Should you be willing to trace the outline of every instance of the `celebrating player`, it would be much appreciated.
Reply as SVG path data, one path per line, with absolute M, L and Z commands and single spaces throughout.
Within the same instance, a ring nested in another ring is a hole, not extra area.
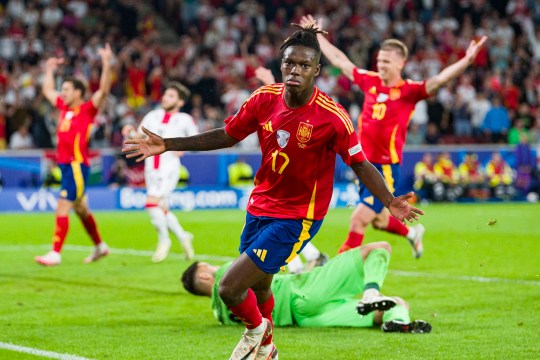
M 473 62 L 487 38 L 483 37 L 477 42 L 472 40 L 463 58 L 444 69 L 437 75 L 425 81 L 419 82 L 402 79 L 401 74 L 408 56 L 408 50 L 405 44 L 395 39 L 386 40 L 381 45 L 377 58 L 377 72 L 367 71 L 356 67 L 343 52 L 331 44 L 321 32 L 317 36 L 322 52 L 332 65 L 337 67 L 364 92 L 364 101 L 358 121 L 360 139 L 367 158 L 371 161 L 384 177 L 393 193 L 398 186 L 403 149 L 407 133 L 407 127 L 416 103 L 436 93 L 438 89 L 464 72 L 467 67 Z M 342 252 L 361 245 L 367 227 L 370 223 L 376 228 L 400 235 L 407 238 L 413 249 L 413 254 L 417 259 L 422 255 L 424 227 L 420 224 L 409 227 L 388 214 L 383 205 L 365 185 L 361 183 L 360 194 L 360 203 L 352 214 L 350 229 L 347 239 L 338 250 Z M 322 23 L 310 15 L 302 17 L 301 24 L 314 23 L 317 28 L 322 30 Z
M 255 186 L 248 201 L 246 221 L 241 237 L 240 255 L 224 274 L 219 285 L 219 297 L 245 325 L 246 329 L 230 359 L 253 359 L 257 356 L 267 358 L 276 352 L 272 339 L 272 313 L 274 301 L 270 287 L 273 275 L 301 251 L 305 244 L 315 236 L 328 209 L 333 189 L 333 175 L 337 153 L 352 168 L 360 179 L 398 219 L 414 220 L 423 212 L 408 204 L 406 200 L 412 197 L 413 193 L 395 198 L 388 189 L 380 173 L 366 160 L 349 116 L 344 109 L 313 85 L 320 70 L 320 49 L 313 24 L 307 24 L 287 38 L 281 48 L 282 55 L 281 70 L 285 83 L 264 86 L 255 91 L 236 114 L 225 120 L 225 127 L 186 138 L 164 139 L 143 128 L 149 138 L 127 140 L 123 151 L 139 160 L 168 151 L 199 150 L 212 150 L 233 146 L 253 132 L 257 132 L 262 154 L 261 166 L 255 177 Z
M 187 259 L 191 260 L 194 255 L 192 243 L 193 235 L 183 229 L 175 215 L 169 211 L 168 199 L 178 184 L 180 176 L 180 159 L 177 152 L 168 152 L 145 160 L 145 179 L 147 191 L 146 206 L 152 222 L 158 234 L 158 243 L 157 248 L 152 258 L 153 262 L 161 262 L 167 257 L 171 246 L 171 241 L 168 230 L 172 231 L 179 241 Z M 190 95 L 190 91 L 183 85 L 177 82 L 172 82 L 167 87 L 161 99 L 161 108 L 149 112 L 143 119 L 140 126 L 165 137 L 177 136 L 182 137 L 192 136 L 199 132 L 190 114 L 178 112 Z M 122 131 L 127 138 L 133 135 L 141 138 L 145 136 L 140 129 L 138 134 L 134 132 L 133 126 L 127 124 Z
M 87 178 L 89 173 L 88 142 L 90 129 L 99 108 L 110 91 L 111 83 L 111 62 L 113 55 L 109 44 L 98 50 L 102 63 L 102 71 L 98 90 L 94 93 L 89 101 L 84 100 L 86 85 L 78 78 L 66 78 L 63 82 L 60 95 L 55 89 L 54 80 L 54 73 L 58 66 L 63 63 L 63 58 L 50 58 L 46 61 L 42 92 L 46 99 L 60 110 L 60 117 L 57 129 L 57 161 L 62 173 L 60 196 L 56 211 L 56 224 L 54 232 L 52 250 L 46 254 L 35 258 L 36 262 L 48 266 L 58 265 L 62 262 L 60 253 L 69 228 L 69 212 L 73 208 L 80 219 L 95 245 L 95 250 L 83 262 L 91 263 L 109 254 L 109 248 L 102 240 L 97 227 L 95 219 L 87 204 L 85 195 Z
M 275 274 L 271 286 L 275 301 L 274 311 L 272 315 L 275 326 L 323 327 L 371 327 L 383 324 L 382 329 L 386 332 L 430 332 L 431 326 L 426 322 L 418 320 L 411 323 L 408 304 L 400 297 L 384 297 L 385 300 L 374 304 L 369 301 L 374 293 L 378 296 L 387 272 L 390 258 L 391 248 L 387 242 L 374 242 L 341 254 L 330 260 L 325 266 L 299 275 L 283 274 Z M 196 261 L 182 274 L 182 282 L 185 289 L 192 294 L 211 297 L 211 304 L 214 315 L 221 324 L 230 325 L 241 323 L 221 300 L 218 294 L 219 281 L 232 262 L 219 267 Z M 359 293 L 363 293 L 363 301 L 358 299 Z

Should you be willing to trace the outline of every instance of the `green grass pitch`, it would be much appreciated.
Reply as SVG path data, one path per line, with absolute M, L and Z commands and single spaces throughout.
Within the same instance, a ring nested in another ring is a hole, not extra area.
M 44 268 L 34 263 L 33 257 L 49 251 L 54 214 L 1 214 L 0 219 L 0 344 L 9 344 L 93 359 L 227 359 L 240 337 L 242 328 L 221 326 L 212 317 L 209 298 L 191 296 L 184 291 L 179 280 L 181 273 L 189 264 L 181 257 L 179 244 L 174 242 L 173 253 L 164 263 L 151 263 L 150 255 L 156 244 L 156 235 L 145 212 L 97 212 L 96 216 L 102 235 L 112 248 L 122 250 L 95 264 L 85 265 L 81 261 L 90 251 L 90 243 L 76 217 L 72 217 L 62 265 L 54 268 Z M 420 260 L 413 259 L 408 243 L 399 237 L 370 229 L 365 242 L 388 240 L 393 248 L 389 274 L 383 288 L 384 294 L 400 296 L 410 302 L 412 318 L 429 321 L 433 327 L 432 334 L 385 334 L 379 329 L 320 329 L 278 328 L 274 335 L 281 359 L 514 359 L 536 358 L 540 352 L 540 206 L 536 204 L 496 204 L 466 205 L 428 205 L 422 222 L 426 228 L 424 256 Z M 194 246 L 200 259 L 219 263 L 236 256 L 244 217 L 243 210 L 176 212 L 184 227 L 195 234 Z M 346 236 L 351 209 L 330 210 L 314 243 L 325 252 L 333 255 Z M 36 356 L 8 350 L 0 345 L 0 359 L 36 359 Z

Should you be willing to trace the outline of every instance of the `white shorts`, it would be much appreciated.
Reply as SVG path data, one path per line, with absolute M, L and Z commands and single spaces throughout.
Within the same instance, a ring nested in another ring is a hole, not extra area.
M 180 176 L 180 171 L 179 167 L 171 167 L 166 169 L 160 170 L 145 170 L 145 178 L 147 193 L 148 196 L 151 196 L 163 198 L 168 198 L 172 193 L 177 186 Z

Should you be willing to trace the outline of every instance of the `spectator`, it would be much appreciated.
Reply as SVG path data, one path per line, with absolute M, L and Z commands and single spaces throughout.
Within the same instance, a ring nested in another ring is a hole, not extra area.
M 49 160 L 47 163 L 47 169 L 43 183 L 43 186 L 48 189 L 59 189 L 61 185 L 62 177 L 61 169 L 60 168 L 55 160 Z
M 468 107 L 468 102 L 458 93 L 456 97 L 456 103 L 455 103 L 452 111 L 454 128 L 454 134 L 459 137 L 463 137 L 464 136 L 468 137 L 472 135 L 472 129 L 470 117 Z
M 485 136 L 493 143 L 498 143 L 505 142 L 509 126 L 510 128 L 510 120 L 507 108 L 502 104 L 500 97 L 496 95 L 493 99 L 492 103 L 492 107 L 487 112 L 483 122 L 482 127 L 484 131 Z
M 528 129 L 524 127 L 524 123 L 522 119 L 520 118 L 519 118 L 515 120 L 515 123 L 513 127 L 511 127 L 508 133 L 508 144 L 515 145 L 519 144 L 523 141 L 527 142 L 528 143 L 530 135 Z
M 10 138 L 9 144 L 9 148 L 13 150 L 21 150 L 32 149 L 34 146 L 33 139 L 29 131 L 29 127 L 25 122 L 19 126 L 18 130 L 13 133 Z
M 499 152 L 494 152 L 490 160 L 486 165 L 486 174 L 489 184 L 491 192 L 494 197 L 507 200 L 512 198 L 515 192 L 513 185 L 513 173 L 511 168 L 504 160 Z
M 228 178 L 229 186 L 235 187 L 240 186 L 253 186 L 253 179 L 254 179 L 252 167 L 247 163 L 240 157 L 238 157 L 236 162 L 229 165 L 228 168 Z
M 465 197 L 484 199 L 489 197 L 489 192 L 487 188 L 486 180 L 481 166 L 478 160 L 477 154 L 473 153 L 467 153 L 464 158 L 463 162 L 459 166 L 460 183 L 463 188 Z
M 420 198 L 426 200 L 435 200 L 434 191 L 434 187 L 437 182 L 437 176 L 435 173 L 434 168 L 433 155 L 430 153 L 424 153 L 422 160 L 415 164 L 414 171 L 414 188 Z
M 469 110 L 471 121 L 472 130 L 473 134 L 477 140 L 481 139 L 482 131 L 482 125 L 485 117 L 487 113 L 491 107 L 491 103 L 486 99 L 485 92 L 481 91 L 476 93 L 474 101 L 471 101 L 468 108 Z
M 406 144 L 411 145 L 419 145 L 424 144 L 425 134 L 423 133 L 422 132 L 419 124 L 411 122 L 409 126 L 409 129 L 406 140 Z
M 457 170 L 448 152 L 440 153 L 436 162 L 434 165 L 434 171 L 437 177 L 437 181 L 438 183 L 434 189 L 435 200 L 440 201 L 444 200 L 453 201 L 457 199 L 461 195 L 462 191 L 458 183 L 459 175 Z
M 108 178 L 108 186 L 112 188 L 116 188 L 121 187 L 128 185 L 128 181 L 129 171 L 126 161 L 123 157 L 118 157 L 113 164 Z

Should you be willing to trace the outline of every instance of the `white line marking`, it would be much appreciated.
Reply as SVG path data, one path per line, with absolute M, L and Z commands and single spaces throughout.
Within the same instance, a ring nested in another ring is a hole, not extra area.
M 505 283 L 535 286 L 540 286 L 540 281 L 520 279 L 512 279 L 493 277 L 467 276 L 440 274 L 432 274 L 425 272 L 419 272 L 395 270 L 389 270 L 389 273 L 397 276 L 408 277 L 431 278 L 437 278 L 456 281 L 469 281 L 485 283 Z M 17 251 L 47 249 L 50 248 L 50 245 L 0 245 L 0 251 Z M 154 252 L 147 250 L 123 249 L 111 248 L 111 254 L 151 257 Z M 234 257 L 210 255 L 204 254 L 197 254 L 195 257 L 196 260 L 223 261 L 231 261 L 235 259 Z M 63 246 L 66 250 L 86 252 L 91 252 L 94 248 L 90 246 L 70 245 Z M 169 257 L 175 259 L 185 259 L 182 253 L 170 253 Z
M 13 351 L 30 354 L 43 357 L 62 360 L 91 360 L 87 358 L 69 354 L 63 354 L 54 352 L 16 345 L 10 343 L 0 342 L 0 349 L 10 350 Z
M 443 274 L 433 274 L 421 272 L 417 272 L 394 270 L 389 270 L 389 273 L 399 276 L 410 277 L 437 278 L 449 280 L 468 281 L 472 281 L 486 283 L 506 283 L 537 286 L 540 286 L 540 281 L 519 279 L 512 279 L 492 277 L 468 276 L 451 275 Z

